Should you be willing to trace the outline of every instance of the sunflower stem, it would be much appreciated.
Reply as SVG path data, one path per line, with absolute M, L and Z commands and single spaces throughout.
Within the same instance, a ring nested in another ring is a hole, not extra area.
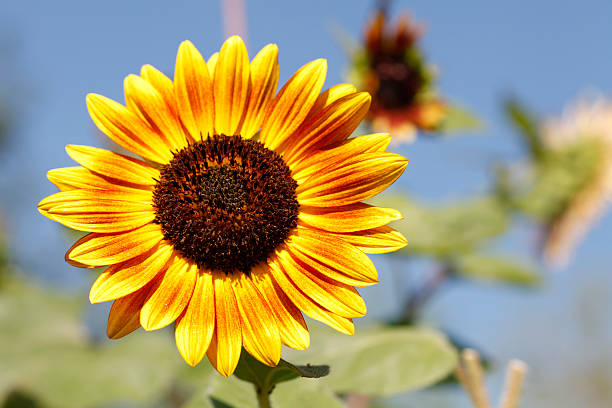
M 256 387 L 257 399 L 259 408 L 269 408 L 271 407 L 270 402 L 270 395 L 272 390 L 267 387 L 265 389 L 261 387 Z

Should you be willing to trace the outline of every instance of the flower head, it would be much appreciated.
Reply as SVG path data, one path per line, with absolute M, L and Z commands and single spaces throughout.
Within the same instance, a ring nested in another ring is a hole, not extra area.
M 431 68 L 426 65 L 416 43 L 423 31 L 422 27 L 414 22 L 407 15 L 401 15 L 395 26 L 389 27 L 385 11 L 378 11 L 366 26 L 363 50 L 355 55 L 350 76 L 353 81 L 358 84 L 358 88 L 368 91 L 373 96 L 369 119 L 375 131 L 389 129 L 396 141 L 412 141 L 416 136 L 417 130 L 434 130 L 441 122 L 445 115 L 446 109 L 445 104 L 436 97 L 432 84 L 434 75 Z
M 80 166 L 51 170 L 47 176 L 61 191 L 42 200 L 38 207 L 42 214 L 71 228 L 87 232 L 66 254 L 67 263 L 86 268 L 109 266 L 94 283 L 90 293 L 91 302 L 114 301 L 108 320 L 108 336 L 117 339 L 142 326 L 145 330 L 157 330 L 174 322 L 177 348 L 188 364 L 195 365 L 206 355 L 219 372 L 227 377 L 234 371 L 242 348 L 267 365 L 277 365 L 283 344 L 300 350 L 309 347 L 309 334 L 302 313 L 345 333 L 354 333 L 352 318 L 363 316 L 367 307 L 354 287 L 376 284 L 378 274 L 366 254 L 389 252 L 406 245 L 403 236 L 385 225 L 402 217 L 397 211 L 361 203 L 392 184 L 404 170 L 408 160 L 385 151 L 390 139 L 385 133 L 348 138 L 369 110 L 370 96 L 349 85 L 339 85 L 322 92 L 327 62 L 318 59 L 300 68 L 276 94 L 279 72 L 276 45 L 265 46 L 250 62 L 242 39 L 233 36 L 206 62 L 190 41 L 180 44 L 173 81 L 151 66 L 144 65 L 139 76 L 131 75 L 125 79 L 125 106 L 94 93 L 86 97 L 91 118 L 106 135 L 142 160 L 89 146 L 67 146 L 67 152 Z
M 548 261 L 557 265 L 565 265 L 569 260 L 576 245 L 605 209 L 612 198 L 612 102 L 603 98 L 592 100 L 583 100 L 567 110 L 561 117 L 549 120 L 542 127 L 543 144 L 553 151 L 561 151 L 582 145 L 588 147 L 593 154 L 590 158 L 595 161 L 588 164 L 593 168 L 588 178 L 572 196 L 559 213 L 552 219 L 548 228 L 544 244 L 544 254 Z

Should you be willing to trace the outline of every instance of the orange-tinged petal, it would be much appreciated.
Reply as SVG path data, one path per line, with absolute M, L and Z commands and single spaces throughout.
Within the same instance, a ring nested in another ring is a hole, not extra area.
M 287 276 L 282 264 L 274 255 L 270 260 L 270 272 L 272 276 L 275 289 L 277 293 L 284 293 L 291 302 L 304 313 L 312 318 L 330 326 L 336 330 L 346 334 L 354 334 L 354 326 L 351 319 L 339 316 L 331 312 L 315 302 L 311 298 L 306 296 Z
M 107 326 L 107 336 L 112 339 L 118 339 L 132 332 L 140 327 L 140 311 L 147 298 L 154 292 L 159 284 L 159 280 L 155 279 L 139 290 L 119 299 L 115 300 L 110 310 Z
M 89 170 L 122 183 L 129 183 L 134 184 L 137 189 L 140 186 L 154 186 L 159 178 L 160 174 L 159 170 L 151 166 L 144 161 L 106 150 L 89 146 L 75 145 L 66 145 L 66 151 L 69 156 L 78 163 Z
M 183 314 L 177 320 L 175 326 L 175 338 L 178 350 L 187 363 L 194 367 L 201 361 L 209 347 L 214 331 L 215 323 L 214 287 L 211 273 L 207 271 L 202 271 L 197 273 L 197 279 L 191 299 Z
M 297 128 L 301 125 L 317 98 L 325 80 L 327 65 L 326 60 L 320 59 L 306 64 L 295 73 L 283 87 L 275 99 L 272 107 L 264 120 L 261 131 L 260 139 L 265 146 L 273 150 L 277 150 Z
M 202 56 L 192 43 L 185 40 L 179 47 L 176 63 L 174 82 L 177 101 L 182 122 L 189 132 L 193 140 L 199 140 L 208 136 L 214 134 L 214 104 L 212 79 L 207 66 Z
M 292 170 L 292 177 L 300 184 L 313 174 L 319 174 L 327 168 L 334 167 L 356 155 L 372 152 L 384 152 L 391 140 L 390 135 L 379 133 L 352 138 L 344 141 L 325 149 L 306 155 L 303 159 L 296 162 L 294 161 L 290 166 Z
M 153 210 L 145 212 L 129 212 L 107 213 L 78 213 L 60 214 L 52 212 L 41 212 L 47 217 L 69 228 L 80 231 L 86 232 L 109 233 L 113 233 L 131 230 L 142 226 L 151 222 L 155 219 L 155 214 Z
M 250 73 L 248 53 L 242 39 L 237 36 L 233 36 L 226 40 L 222 47 L 215 67 L 213 84 L 214 90 L 215 114 L 215 129 L 218 134 L 233 135 L 238 133 L 239 125 L 242 119 L 247 101 L 249 89 L 249 77 Z
M 214 52 L 216 53 L 212 54 L 206 63 L 209 70 L 210 75 L 214 78 L 214 73 L 216 68 L 216 64 L 218 60 L 219 54 L 219 52 Z
M 90 267 L 104 266 L 126 261 L 146 252 L 152 248 L 163 239 L 163 235 L 160 226 L 156 224 L 150 223 L 138 229 L 123 233 L 109 234 L 91 233 L 80 239 L 70 248 L 66 254 L 66 261 L 71 264 L 78 266 L 86 265 Z
M 247 107 L 240 133 L 243 138 L 250 138 L 254 136 L 260 128 L 266 114 L 272 105 L 278 84 L 279 77 L 278 54 L 278 47 L 274 44 L 269 44 L 260 51 L 253 59 L 250 66 L 250 70 L 251 90 Z
M 211 363 L 222 376 L 228 377 L 233 373 L 238 363 L 240 357 L 242 345 L 242 330 L 239 310 L 232 286 L 232 281 L 235 277 L 229 276 L 222 272 L 213 272 L 213 277 L 215 297 L 215 307 L 216 321 L 215 332 L 208 350 L 207 355 Z
M 307 119 L 319 113 L 324 107 L 345 96 L 357 92 L 357 90 L 354 85 L 348 84 L 340 84 L 333 86 L 321 93 L 318 97 L 310 111 L 307 117 Z
M 345 140 L 357 127 L 367 113 L 370 105 L 371 97 L 368 92 L 361 92 L 345 96 L 325 107 L 317 114 L 303 123 L 290 138 L 285 153 L 286 162 L 290 165 L 306 157 L 308 153 L 322 149 L 332 144 Z
M 354 232 L 374 228 L 388 224 L 389 222 L 402 219 L 401 213 L 395 209 L 372 206 L 364 203 L 357 203 L 348 206 L 327 208 L 323 207 L 310 207 L 304 206 L 300 207 L 299 219 L 310 226 L 320 229 L 332 232 Z
M 391 153 L 367 153 L 356 156 L 321 174 L 314 175 L 298 186 L 296 190 L 298 200 L 301 205 L 320 206 L 340 206 L 353 204 L 372 197 L 385 189 L 395 181 L 402 173 L 407 165 L 407 161 L 404 157 Z
M 159 287 L 155 292 L 145 303 L 142 308 L 140 315 L 140 324 L 147 331 L 160 329 L 174 322 L 180 315 L 188 304 L 192 296 L 198 271 L 197 265 L 192 265 L 181 257 L 176 254 L 173 259 L 169 262 L 168 268 L 164 274 Z
M 276 291 L 267 265 L 262 265 L 254 268 L 251 275 L 255 285 L 264 296 L 276 318 L 282 342 L 288 346 L 295 349 L 304 350 L 308 348 L 310 343 L 310 338 L 308 328 L 300 310 L 292 303 L 282 291 Z
M 163 164 L 167 163 L 172 159 L 172 155 L 165 142 L 156 132 L 137 115 L 124 106 L 108 98 L 95 94 L 88 94 L 86 99 L 89 112 L 92 119 L 101 131 L 114 141 L 126 149 L 141 156 L 142 157 L 151 161 Z
M 151 281 L 157 275 L 164 270 L 173 252 L 173 247 L 167 244 L 162 241 L 155 247 L 149 251 L 126 262 L 113 265 L 106 269 L 95 281 L 90 291 L 89 298 L 91 303 L 97 303 L 111 300 L 123 297 L 141 288 Z
M 312 270 L 318 271 L 326 276 L 339 282 L 354 286 L 368 286 L 378 282 L 378 275 L 374 265 L 367 255 L 351 245 L 344 242 L 335 234 L 329 234 L 322 231 L 299 227 L 287 242 L 287 248 L 291 253 L 294 259 L 307 266 Z
M 347 242 L 355 246 L 364 252 L 372 254 L 392 252 L 402 248 L 408 243 L 401 233 L 387 226 L 382 226 L 368 230 L 350 233 L 337 234 L 338 237 Z
M 171 79 L 151 65 L 146 64 L 141 67 L 140 75 L 144 79 L 159 92 L 167 106 L 174 115 L 178 117 L 178 110 L 173 83 Z
M 361 317 L 365 315 L 366 311 L 365 303 L 357 291 L 351 286 L 330 279 L 320 274 L 313 274 L 311 268 L 294 258 L 288 250 L 277 251 L 279 261 L 282 265 L 285 272 L 292 282 L 317 303 L 324 307 L 328 310 L 340 316 L 350 318 Z
M 180 150 L 187 146 L 187 140 L 183 132 L 182 126 L 178 118 L 168 105 L 162 94 L 157 91 L 151 84 L 141 77 L 134 75 L 130 75 L 125 78 L 124 85 L 127 107 L 142 118 L 158 133 L 160 138 L 164 140 L 169 149 L 175 151 Z
M 151 190 L 153 186 L 136 185 L 125 183 L 93 172 L 81 166 L 75 166 L 48 170 L 47 175 L 48 179 L 62 191 L 66 191 L 78 189 L 99 190 L 121 190 L 129 194 L 134 193 L 135 189 Z
M 281 340 L 278 325 L 275 316 L 266 300 L 257 288 L 251 278 L 241 272 L 237 278 L 232 282 L 240 314 L 242 331 L 242 340 L 244 348 L 254 357 L 266 365 L 274 367 L 278 364 L 281 354 Z

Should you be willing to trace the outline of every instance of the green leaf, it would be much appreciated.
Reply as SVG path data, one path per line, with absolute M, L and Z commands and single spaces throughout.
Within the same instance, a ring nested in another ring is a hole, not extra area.
M 457 361 L 456 351 L 441 333 L 427 329 L 404 327 L 382 327 L 359 332 L 351 339 L 339 333 L 332 333 L 328 330 L 311 327 L 313 342 L 308 351 L 292 352 L 288 356 L 297 361 L 315 360 L 328 362 L 331 368 L 330 375 L 319 380 L 325 386 L 337 393 L 348 393 L 353 392 L 373 396 L 386 396 L 409 391 L 431 385 L 444 378 L 455 369 Z
M 41 401 L 42 406 L 53 408 L 72 406 L 86 408 L 119 401 L 148 404 L 156 399 L 171 386 L 173 379 L 184 364 L 177 355 L 173 341 L 164 333 L 135 333 L 119 341 L 105 341 L 98 344 L 91 344 L 87 332 L 79 320 L 83 303 L 77 299 L 53 294 L 43 289 L 13 279 L 8 281 L 0 295 L 0 328 L 4 334 L 0 339 L 0 400 L 18 385 L 23 392 Z
M 543 158 L 546 150 L 542 143 L 536 119 L 532 117 L 528 110 L 515 99 L 509 99 L 504 103 L 506 115 L 517 130 L 523 141 L 528 148 L 531 155 L 536 161 Z
M 517 197 L 515 201 L 517 209 L 539 220 L 547 222 L 555 218 L 564 211 L 574 197 L 592 178 L 597 171 L 601 162 L 602 148 L 595 140 L 585 140 L 560 151 L 548 152 L 545 158 L 536 164 L 533 170 L 531 183 L 528 184 L 527 191 L 515 193 Z
M 462 106 L 455 104 L 449 104 L 446 108 L 446 113 L 444 118 L 441 123 L 437 126 L 436 131 L 442 133 L 451 133 L 482 130 L 484 126 L 482 121 L 474 114 Z
M 447 257 L 457 253 L 468 252 L 505 231 L 508 225 L 508 216 L 505 208 L 498 200 L 491 198 L 485 198 L 434 208 L 419 204 L 407 197 L 398 195 L 392 196 L 388 195 L 376 201 L 376 205 L 388 206 L 399 210 L 405 218 L 391 225 L 398 230 L 406 237 L 408 244 L 399 251 L 402 253 Z
M 465 255 L 457 258 L 453 264 L 453 269 L 455 273 L 463 277 L 477 280 L 507 283 L 526 286 L 531 286 L 539 284 L 541 278 L 537 271 L 536 267 L 525 262 L 521 262 L 499 256 L 481 255 Z

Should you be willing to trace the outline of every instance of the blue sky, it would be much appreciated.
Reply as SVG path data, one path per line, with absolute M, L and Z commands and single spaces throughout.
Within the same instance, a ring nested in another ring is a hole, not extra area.
M 35 205 L 43 197 L 55 191 L 43 175 L 49 169 L 73 164 L 63 150 L 66 143 L 102 145 L 85 108 L 85 94 L 95 92 L 123 101 L 122 78 L 148 63 L 171 73 L 178 44 L 190 38 L 205 56 L 215 52 L 223 42 L 219 1 L 56 1 L 1 2 L 0 9 L 0 34 L 19 47 L 9 84 L 17 83 L 24 91 L 14 96 L 21 108 L 8 150 L 0 154 L 0 206 L 19 265 L 45 281 L 60 286 L 85 287 L 92 276 L 63 263 L 63 253 L 69 245 L 64 232 L 36 212 Z M 412 161 L 397 187 L 435 203 L 486 191 L 491 165 L 498 159 L 513 160 L 522 152 L 502 114 L 500 103 L 505 95 L 516 95 L 541 115 L 559 114 L 565 105 L 585 91 L 596 90 L 612 95 L 612 4 L 608 1 L 506 1 L 469 0 L 454 2 L 416 0 L 394 2 L 394 11 L 407 7 L 428 29 L 421 43 L 430 61 L 439 67 L 441 93 L 475 111 L 486 123 L 485 132 L 442 141 L 424 140 L 398 150 Z M 281 80 L 286 80 L 295 70 L 308 61 L 322 57 L 329 60 L 327 87 L 340 82 L 348 59 L 332 34 L 340 28 L 357 39 L 374 2 L 362 0 L 344 1 L 335 0 L 289 1 L 247 1 L 249 54 L 273 41 L 279 45 Z M 609 246 L 612 239 L 612 217 L 607 217 L 597 226 L 582 247 L 572 267 L 551 278 L 551 284 L 538 295 L 498 289 L 462 287 L 442 296 L 432 308 L 432 316 L 445 324 L 472 327 L 495 345 L 501 334 L 488 330 L 480 319 L 495 319 L 491 313 L 479 315 L 482 305 L 496 300 L 495 307 L 512 323 L 520 320 L 520 307 L 526 296 L 540 308 L 554 310 L 567 303 L 579 276 L 604 276 L 609 268 Z M 520 354 L 520 350 L 507 346 L 504 352 Z M 454 312 L 440 312 L 470 303 Z M 524 249 L 525 243 L 516 242 L 517 249 Z M 375 293 L 385 293 L 383 284 Z M 464 323 L 459 315 L 469 315 Z

